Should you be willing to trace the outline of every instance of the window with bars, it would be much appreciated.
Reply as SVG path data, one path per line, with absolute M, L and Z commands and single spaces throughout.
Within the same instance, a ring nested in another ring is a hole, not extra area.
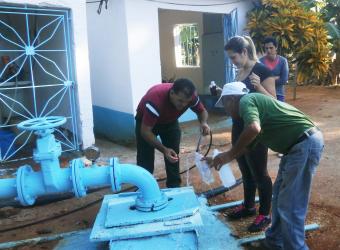
M 199 67 L 200 65 L 199 43 L 199 39 L 198 24 L 177 24 L 174 28 L 175 53 L 176 63 L 176 67 Z
M 74 75 L 70 9 L 65 9 L 29 7 L 25 5 L 21 6 L 9 6 L 0 4 L 0 163 L 21 160 L 32 157 L 35 143 L 35 134 L 31 131 L 16 129 L 19 123 L 26 120 L 54 116 L 63 116 L 67 118 L 67 122 L 62 126 L 55 129 L 55 139 L 61 143 L 63 151 L 71 151 L 79 149 L 80 141 L 78 137 L 78 117 L 76 97 L 76 84 Z M 6 145 L 3 141 L 6 136 Z

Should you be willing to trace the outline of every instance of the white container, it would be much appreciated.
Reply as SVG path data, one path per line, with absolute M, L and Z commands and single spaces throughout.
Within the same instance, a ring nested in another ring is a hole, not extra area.
M 217 172 L 219 172 L 219 176 L 224 187 L 230 187 L 236 183 L 236 180 L 233 174 L 231 169 L 230 168 L 229 164 L 226 164 L 221 167 L 221 169 Z
M 219 174 L 220 179 L 224 187 L 229 187 L 235 184 L 236 182 L 236 180 L 229 165 L 230 164 L 224 164 L 220 169 L 218 172 Z M 220 152 L 216 149 L 215 149 L 213 153 L 213 157 L 216 157 Z
M 200 172 L 201 178 L 206 184 L 210 184 L 214 182 L 214 177 L 211 170 L 208 165 L 206 161 L 201 161 L 202 157 L 203 157 L 200 153 L 196 152 L 195 153 L 195 163 Z
M 216 86 L 216 85 L 215 81 L 211 81 L 210 85 L 208 86 L 211 88 L 215 86 Z

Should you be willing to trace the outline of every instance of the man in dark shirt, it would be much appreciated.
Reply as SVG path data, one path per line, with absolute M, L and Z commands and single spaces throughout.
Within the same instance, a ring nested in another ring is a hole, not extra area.
M 272 37 L 267 37 L 264 41 L 264 46 L 266 53 L 266 55 L 261 58 L 260 57 L 260 62 L 264 64 L 271 72 L 273 76 L 275 79 L 275 87 L 277 100 L 284 101 L 285 101 L 285 86 L 283 85 L 287 84 L 289 73 L 289 71 L 288 62 L 286 58 L 277 54 L 278 46 L 277 40 Z
M 151 173 L 154 171 L 154 147 L 163 153 L 166 167 L 167 179 L 167 187 L 179 187 L 181 182 L 179 171 L 179 150 L 181 131 L 178 123 L 178 119 L 189 107 L 196 113 L 201 126 L 201 131 L 203 135 L 207 135 L 211 131 L 207 123 L 208 114 L 196 93 L 195 85 L 189 79 L 178 79 L 173 83 L 165 83 L 156 85 L 149 89 L 140 102 L 137 109 L 136 120 L 136 128 L 135 130 L 137 142 L 137 165 L 143 167 Z M 156 138 L 159 134 L 161 141 Z

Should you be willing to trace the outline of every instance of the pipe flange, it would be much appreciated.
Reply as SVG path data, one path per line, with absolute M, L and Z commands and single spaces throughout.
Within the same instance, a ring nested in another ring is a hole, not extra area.
M 111 184 L 113 192 L 117 192 L 121 190 L 120 175 L 120 168 L 116 167 L 115 169 L 115 166 L 118 166 L 118 159 L 116 158 L 110 158 L 110 174 Z
M 22 206 L 29 206 L 34 204 L 36 199 L 36 197 L 32 197 L 29 193 L 29 187 L 25 185 L 25 178 L 33 171 L 30 165 L 23 165 L 18 169 L 17 174 L 16 182 L 17 188 L 17 193 L 18 195 L 17 200 L 19 200 Z
M 168 203 L 168 198 L 161 190 L 161 198 L 153 201 L 147 201 L 143 200 L 143 198 L 140 194 L 136 199 L 136 208 L 137 210 L 145 212 L 156 211 L 160 210 L 166 207 Z
M 84 168 L 84 164 L 82 160 L 80 159 L 76 159 L 71 161 L 71 173 L 72 173 L 71 177 L 73 186 L 73 190 L 76 197 L 79 198 L 86 196 L 86 188 L 84 185 L 82 180 L 81 169 Z

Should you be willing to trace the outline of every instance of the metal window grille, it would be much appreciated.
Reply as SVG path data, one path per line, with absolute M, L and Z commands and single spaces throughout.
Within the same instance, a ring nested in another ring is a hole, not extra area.
M 40 8 L 26 6 L 7 6 L 1 5 L 0 10 L 0 126 L 0 163 L 31 158 L 34 145 L 34 133 L 27 131 L 18 131 L 16 125 L 20 122 L 28 119 L 53 115 L 61 115 L 67 117 L 67 123 L 62 127 L 55 130 L 56 139 L 61 142 L 63 151 L 77 150 L 79 146 L 78 137 L 75 91 L 76 86 L 74 76 L 71 42 L 70 11 L 66 9 Z

